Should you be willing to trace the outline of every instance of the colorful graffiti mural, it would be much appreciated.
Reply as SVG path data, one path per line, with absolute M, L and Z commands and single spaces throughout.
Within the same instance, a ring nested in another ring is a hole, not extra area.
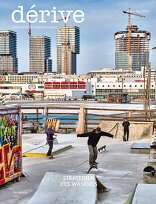
M 0 110 L 0 185 L 1 185 L 7 182 L 20 176 L 22 172 L 22 156 L 21 137 L 21 120 L 20 109 L 15 109 L 14 113 L 12 108 L 11 110 L 8 109 L 4 111 L 4 109 Z

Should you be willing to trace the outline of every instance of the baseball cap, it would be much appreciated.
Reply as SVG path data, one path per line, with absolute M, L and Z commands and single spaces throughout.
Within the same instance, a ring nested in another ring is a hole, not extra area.
M 99 134 L 101 132 L 101 128 L 99 127 L 96 128 L 96 129 Z
M 50 122 L 48 125 L 50 128 L 53 127 L 53 124 Z

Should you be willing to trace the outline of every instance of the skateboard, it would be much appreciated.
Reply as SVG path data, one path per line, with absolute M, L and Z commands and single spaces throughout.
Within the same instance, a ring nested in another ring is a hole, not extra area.
M 98 149 L 99 153 L 101 153 L 105 151 L 106 151 L 106 145 L 103 146 L 99 148 Z
M 91 170 L 92 169 L 98 169 L 97 165 L 92 165 L 91 167 L 90 165 L 89 171 L 88 169 L 87 173 L 88 175 Z

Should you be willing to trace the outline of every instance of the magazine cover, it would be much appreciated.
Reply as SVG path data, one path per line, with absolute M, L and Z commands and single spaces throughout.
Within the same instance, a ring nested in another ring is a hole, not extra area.
M 156 42 L 155 17 L 156 2 L 152 0 L 108 0 L 30 0 L 26 0 L 0 0 L 0 204 L 148 204 L 156 203 L 155 193 L 156 189 L 156 80 Z

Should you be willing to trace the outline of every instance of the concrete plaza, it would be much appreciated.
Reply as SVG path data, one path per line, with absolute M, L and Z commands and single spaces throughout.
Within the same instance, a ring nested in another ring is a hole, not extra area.
M 33 195 L 37 189 L 46 171 L 47 172 L 57 172 L 77 174 L 86 174 L 89 167 L 88 162 L 88 155 L 87 138 L 77 138 L 75 134 L 58 134 L 58 139 L 59 145 L 72 145 L 73 148 L 55 156 L 55 159 L 49 160 L 44 157 L 23 157 L 23 172 L 26 177 L 21 178 L 22 181 L 7 185 L 0 189 L 0 204 L 26 204 Z M 136 183 L 142 183 L 143 168 L 147 165 L 148 155 L 146 154 L 132 154 L 130 149 L 133 142 L 150 142 L 146 139 L 137 141 L 122 142 L 121 139 L 113 139 L 105 137 L 102 137 L 98 145 L 100 147 L 106 144 L 108 149 L 104 152 L 99 154 L 97 161 L 99 162 L 98 169 L 96 170 L 91 170 L 90 174 L 95 174 L 98 178 L 106 187 L 111 188 L 110 192 L 99 194 L 98 199 L 98 204 L 123 204 L 127 200 L 129 196 L 135 188 Z M 23 136 L 23 152 L 40 146 L 45 143 L 45 138 L 46 138 L 44 134 L 27 134 Z

